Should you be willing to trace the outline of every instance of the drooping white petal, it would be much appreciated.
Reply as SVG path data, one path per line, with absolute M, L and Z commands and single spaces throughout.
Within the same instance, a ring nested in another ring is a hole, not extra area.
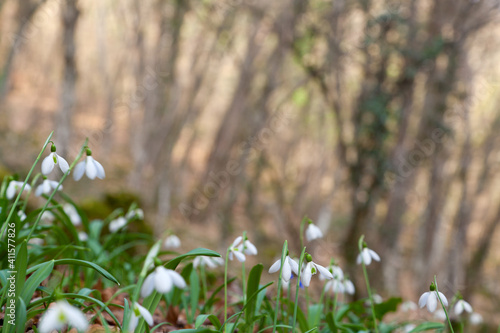
M 151 313 L 145 308 L 139 304 L 137 303 L 135 303 L 135 305 L 144 319 L 150 326 L 154 324 L 154 322 Z
M 439 293 L 439 297 L 444 305 L 447 306 L 448 306 L 448 301 L 446 297 L 443 293 L 439 292 L 437 293 Z
M 369 252 L 367 248 L 364 248 L 361 253 L 362 259 L 365 265 L 367 265 L 367 266 L 371 264 L 372 259 Z
M 378 261 L 380 261 L 380 257 L 379 256 L 376 252 L 372 250 L 367 248 L 368 252 L 373 260 Z
M 61 309 L 66 315 L 68 324 L 72 325 L 75 328 L 80 331 L 85 331 L 88 327 L 88 322 L 85 316 L 80 310 L 66 302 L 57 302 L 60 303 Z
M 47 175 L 53 171 L 55 165 L 54 160 L 54 153 L 52 152 L 42 161 L 41 168 L 42 174 Z
M 312 275 L 312 271 L 313 267 L 312 262 L 308 262 L 305 267 L 301 275 L 301 281 L 304 286 L 307 287 L 311 284 L 310 283 Z
M 186 283 L 183 277 L 178 273 L 173 270 L 167 270 L 167 272 L 171 279 L 174 285 L 180 289 L 182 289 L 186 288 Z
M 237 259 L 241 262 L 245 262 L 246 258 L 244 254 L 238 251 L 232 251 L 232 252 Z
M 231 246 L 233 248 L 235 248 L 241 241 L 242 240 L 242 236 L 238 236 L 233 242 Z
M 287 257 L 285 257 L 285 258 L 282 270 L 282 279 L 288 282 L 290 281 L 292 274 L 292 269 Z M 279 263 L 280 264 L 281 264 L 280 260 Z
M 92 156 L 87 156 L 86 159 L 85 171 L 88 178 L 91 179 L 95 179 L 95 178 L 97 175 L 97 169 L 95 163 L 94 165 L 94 160 Z
M 172 289 L 173 285 L 173 284 L 172 280 L 167 271 L 167 269 L 162 266 L 158 266 L 155 270 L 154 284 L 155 288 L 159 293 L 163 294 L 167 293 Z
M 288 256 L 287 255 L 288 264 L 289 262 L 292 272 L 296 275 L 298 275 L 299 270 L 299 266 L 297 262 L 293 259 Z
M 67 161 L 63 158 L 57 154 L 55 152 L 54 154 L 56 155 L 59 166 L 62 172 L 65 173 L 69 170 L 69 165 Z
M 61 330 L 64 326 L 64 322 L 59 321 L 61 315 L 60 310 L 59 308 L 54 306 L 53 308 L 49 308 L 46 312 L 42 317 L 38 326 L 38 331 L 41 333 L 49 333 L 53 331 L 54 330 Z
M 320 265 L 316 264 L 313 265 L 317 268 L 317 269 L 321 275 L 328 279 L 333 279 L 333 276 L 331 272 L 326 268 Z
M 311 241 L 315 239 L 322 238 L 323 236 L 321 229 L 312 223 L 310 223 L 306 231 L 306 237 L 307 241 Z
M 43 184 L 41 184 L 38 186 L 37 187 L 35 191 L 35 196 L 41 196 L 43 194 L 43 190 L 44 190 Z
M 94 161 L 97 173 L 97 177 L 100 179 L 104 179 L 105 177 L 105 172 L 103 167 L 98 161 L 94 159 Z
M 343 284 L 345 288 L 345 290 L 348 294 L 353 295 L 355 292 L 355 288 L 353 282 L 350 280 L 344 280 L 344 282 Z
M 274 273 L 278 271 L 279 271 L 279 270 L 281 266 L 281 259 L 278 259 L 278 260 L 274 262 L 272 266 L 270 267 L 268 272 L 270 273 Z
M 257 249 L 250 241 L 246 240 L 244 243 L 245 248 L 244 253 L 248 255 L 257 255 L 258 253 Z
M 430 312 L 434 312 L 436 310 L 438 302 L 437 299 L 436 294 L 435 292 L 431 292 L 427 299 L 427 303 L 426 303 L 428 311 Z
M 85 172 L 85 161 L 81 161 L 83 162 L 79 162 L 75 167 L 73 175 L 74 180 L 76 181 L 80 180 Z
M 7 199 L 11 200 L 15 195 L 16 191 L 15 186 L 12 181 L 11 181 L 6 191 L 6 195 Z
M 155 283 L 155 272 L 154 272 L 150 274 L 149 274 L 144 281 L 143 284 L 141 288 L 141 296 L 144 298 L 149 296 L 153 292 Z
M 129 333 L 133 333 L 134 332 L 136 327 L 137 327 L 139 321 L 139 317 L 135 315 L 134 311 L 132 311 L 132 315 L 129 323 L 128 330 Z
M 422 308 L 427 304 L 427 300 L 429 296 L 430 292 L 426 292 L 422 294 L 418 302 L 419 307 Z

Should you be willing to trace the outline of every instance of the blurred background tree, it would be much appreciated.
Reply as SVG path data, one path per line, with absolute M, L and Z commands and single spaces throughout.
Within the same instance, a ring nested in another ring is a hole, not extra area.
M 298 239 L 300 219 L 307 214 L 325 231 L 328 237 L 307 247 L 322 262 L 337 256 L 353 277 L 358 237 L 365 233 L 369 244 L 383 257 L 375 287 L 382 292 L 413 297 L 426 288 L 435 273 L 446 282 L 441 288 L 481 299 L 486 310 L 499 309 L 498 253 L 489 251 L 499 245 L 497 226 L 500 220 L 500 194 L 498 184 L 500 114 L 498 97 L 499 3 L 493 0 L 335 0 L 273 0 L 136 0 L 87 2 L 72 0 L 4 1 L 0 1 L 0 165 L 3 174 L 16 172 L 23 175 L 43 138 L 54 128 L 59 151 L 72 159 L 82 138 L 89 137 L 93 153 L 106 167 L 108 177 L 100 189 L 64 185 L 77 191 L 82 201 L 104 192 L 132 192 L 140 197 L 157 236 L 169 227 L 197 242 L 210 240 L 216 244 L 245 228 L 272 260 L 284 238 Z M 300 244 L 291 244 L 297 252 Z

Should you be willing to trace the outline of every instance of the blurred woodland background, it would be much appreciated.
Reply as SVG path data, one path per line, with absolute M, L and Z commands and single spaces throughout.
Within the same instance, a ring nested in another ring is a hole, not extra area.
M 476 312 L 500 313 L 500 252 L 500 198 L 498 170 L 500 166 L 500 65 L 500 3 L 496 0 L 276 0 L 133 0 L 111 1 L 55 0 L 0 0 L 0 174 L 18 173 L 23 178 L 48 134 L 53 130 L 59 154 L 73 160 L 85 137 L 89 138 L 94 157 L 104 165 L 108 177 L 104 181 L 63 185 L 83 204 L 104 198 L 103 193 L 131 193 L 138 198 L 156 235 L 172 228 L 185 242 L 208 247 L 207 241 L 223 248 L 244 228 L 270 262 L 278 254 L 285 238 L 297 252 L 300 220 L 307 214 L 326 233 L 326 238 L 307 246 L 316 261 L 326 264 L 335 256 L 362 288 L 361 275 L 353 273 L 359 235 L 366 234 L 368 245 L 380 254 L 383 262 L 371 268 L 378 292 L 415 298 L 427 288 L 435 273 L 447 294 L 460 290 L 466 299 L 481 306 Z

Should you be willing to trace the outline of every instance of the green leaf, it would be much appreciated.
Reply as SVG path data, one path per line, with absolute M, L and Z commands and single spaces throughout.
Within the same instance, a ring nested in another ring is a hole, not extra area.
M 384 302 L 380 303 L 374 305 L 375 315 L 378 320 L 382 320 L 385 315 L 390 312 L 394 312 L 397 311 L 397 308 L 400 303 L 402 303 L 402 299 L 393 297 Z
M 182 260 L 188 257 L 204 256 L 221 257 L 221 255 L 215 251 L 203 248 L 197 248 L 175 258 L 166 263 L 165 266 L 168 269 L 176 270 L 175 269 Z
M 200 282 L 199 277 L 196 271 L 197 270 L 192 269 L 190 276 L 190 300 L 191 314 L 189 317 L 188 323 L 191 324 L 195 315 L 198 305 L 200 294 Z
M 186 329 L 176 330 L 176 332 L 193 333 L 219 333 L 218 331 L 207 329 L 209 328 L 200 328 L 198 329 Z
M 26 273 L 28 261 L 27 242 L 23 241 L 19 247 L 16 257 L 16 269 L 17 273 L 16 280 L 16 293 L 18 297 L 21 291 L 24 286 L 26 278 Z
M 200 314 L 196 319 L 195 323 L 195 327 L 196 329 L 200 328 L 200 326 L 204 324 L 204 322 L 208 319 L 217 330 L 220 330 L 221 326 L 221 324 L 219 320 L 215 315 L 211 314 Z
M 16 328 L 16 333 L 24 333 L 25 331 L 25 324 L 27 321 L 27 316 L 26 305 L 24 301 L 20 298 L 17 299 L 16 314 L 16 324 L 17 330 Z
M 420 332 L 429 330 L 433 330 L 444 329 L 445 325 L 441 323 L 435 322 L 426 322 L 419 325 L 411 331 L 409 332 L 411 333 Z
M 99 273 L 107 279 L 117 284 L 117 285 L 121 285 L 120 284 L 116 278 L 108 272 L 98 265 L 84 260 L 76 259 L 60 259 L 54 261 L 55 266 L 56 265 L 74 265 L 86 267 L 91 268 L 98 272 Z
M 247 325 L 251 325 L 253 317 L 255 313 L 256 301 L 257 295 L 253 296 L 258 292 L 262 271 L 263 271 L 263 264 L 256 264 L 251 270 L 248 277 L 247 288 L 247 293 L 246 298 L 247 302 L 246 306 L 247 308 L 245 312 L 245 320 Z
M 323 309 L 323 305 L 321 304 L 311 304 L 308 309 L 308 323 L 309 327 L 317 327 L 320 321 L 321 315 Z
M 52 271 L 54 267 L 54 260 L 51 260 L 40 265 L 36 272 L 31 275 L 25 283 L 24 288 L 22 289 L 20 297 L 22 298 L 25 304 L 29 304 L 30 301 L 35 291 L 40 284 L 44 280 L 49 276 Z

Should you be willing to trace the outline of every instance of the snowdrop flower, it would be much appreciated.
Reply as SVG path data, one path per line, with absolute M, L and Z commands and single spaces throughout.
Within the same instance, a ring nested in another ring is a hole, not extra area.
M 111 233 L 115 233 L 116 232 L 127 224 L 127 220 L 123 217 L 118 217 L 118 218 L 111 221 L 109 225 L 109 230 Z
M 78 212 L 74 206 L 71 204 L 67 203 L 63 205 L 63 209 L 66 214 L 67 215 L 74 226 L 78 226 L 80 225 L 82 221 L 80 216 Z
M 343 271 L 335 262 L 336 261 L 332 260 L 330 266 L 328 266 L 328 270 L 331 272 L 334 277 L 334 279 L 343 280 L 344 276 Z M 320 275 L 319 278 L 322 281 L 326 279 L 323 275 Z
M 321 230 L 310 220 L 309 219 L 309 224 L 307 229 L 306 232 L 306 237 L 307 241 L 311 241 L 315 239 L 322 238 L 323 236 L 323 234 Z
M 55 220 L 55 218 L 54 214 L 50 211 L 47 211 L 47 210 L 42 213 L 41 220 L 45 222 L 51 222 Z
M 229 249 L 229 259 L 232 260 L 233 260 L 233 256 L 237 258 L 237 260 L 241 262 L 245 262 L 246 258 L 245 256 L 239 248 L 238 244 L 242 241 L 243 237 L 242 236 L 238 236 L 233 242 Z
M 150 274 L 145 279 L 141 289 L 141 297 L 147 297 L 155 290 L 162 294 L 168 293 L 172 289 L 173 285 L 183 290 L 186 286 L 186 283 L 182 276 L 178 273 L 173 270 L 167 269 L 162 266 L 157 266 L 155 270 Z
M 20 210 L 19 212 L 18 210 L 18 214 L 17 212 L 19 219 L 20 217 L 20 221 L 24 221 L 26 218 L 27 217 L 25 213 L 23 212 L 25 211 Z M 0 211 L 1 213 L 1 209 Z
M 454 309 L 455 315 L 459 316 L 463 312 L 465 311 L 469 313 L 473 313 L 473 310 L 470 304 L 462 299 L 459 299 L 455 305 Z
M 43 194 L 47 194 L 47 195 L 51 193 L 51 191 L 56 189 L 58 185 L 57 181 L 50 180 L 48 179 L 44 179 L 42 183 L 36 188 L 35 193 L 36 196 L 40 196 Z M 63 185 L 59 186 L 58 190 L 62 190 L 62 186 Z
M 436 309 L 439 301 L 438 299 L 438 295 L 444 305 L 448 307 L 448 303 L 447 299 L 443 293 L 439 292 L 436 291 L 436 288 L 434 282 L 430 284 L 430 291 L 426 292 L 423 294 L 421 296 L 418 303 L 420 308 L 423 308 L 425 305 L 430 313 L 434 312 Z
M 245 235 L 243 243 L 238 246 L 239 251 L 247 255 L 257 255 L 258 253 L 257 249 L 254 244 L 251 243 L 246 237 L 246 235 Z
M 443 309 L 439 309 L 434 313 L 434 317 L 439 320 L 443 320 L 441 321 L 447 320 L 446 314 L 444 310 Z
M 128 330 L 130 333 L 134 332 L 138 324 L 141 317 L 146 321 L 149 326 L 152 326 L 154 323 L 153 318 L 150 312 L 145 308 L 139 304 L 138 303 L 134 303 L 132 309 L 132 316 L 130 320 Z
M 210 268 L 215 268 L 224 264 L 224 260 L 222 258 L 218 257 L 201 256 L 197 256 L 193 261 L 193 265 L 195 268 L 199 266 L 205 267 L 206 266 Z
M 360 254 L 358 254 L 357 259 L 357 264 L 361 264 L 362 262 L 367 266 L 371 264 L 372 260 L 372 259 L 376 261 L 380 261 L 380 257 L 379 256 L 376 252 L 372 250 L 367 247 L 366 243 L 363 243 L 363 248 Z
M 402 311 L 405 312 L 417 310 L 418 308 L 417 304 L 411 301 L 407 301 L 403 303 L 401 307 Z
M 310 281 L 312 277 L 312 275 L 316 274 L 318 272 L 326 278 L 329 279 L 333 279 L 333 274 L 326 268 L 320 265 L 315 263 L 312 261 L 312 257 L 310 254 L 306 254 L 305 258 L 306 258 L 307 263 L 301 275 L 301 281 L 304 286 L 307 287 L 310 285 Z
M 105 179 L 105 172 L 103 166 L 91 156 L 92 154 L 91 150 L 87 148 L 86 153 L 87 157 L 86 157 L 85 161 L 80 162 L 76 165 L 74 174 L 73 175 L 74 180 L 77 181 L 81 179 L 84 173 L 86 174 L 89 179 L 95 179 L 96 177 L 100 179 Z
M 58 301 L 50 306 L 48 310 L 42 317 L 38 326 L 38 331 L 41 333 L 49 333 L 55 330 L 59 331 L 63 329 L 66 324 L 68 324 L 75 328 L 79 331 L 86 331 L 88 327 L 88 322 L 84 314 L 77 308 L 71 305 L 65 301 Z
M 69 165 L 67 161 L 56 153 L 56 146 L 52 143 L 51 149 L 51 153 L 42 161 L 41 168 L 42 174 L 47 175 L 52 172 L 55 166 L 55 165 L 59 165 L 59 167 L 63 173 L 66 173 L 69 169 Z
M 471 314 L 469 319 L 471 324 L 474 325 L 478 325 L 482 323 L 483 322 L 483 318 L 479 313 L 475 313 L 475 312 Z
M 129 220 L 133 218 L 138 218 L 136 219 L 142 220 L 144 217 L 144 213 L 142 209 L 141 208 L 138 208 L 128 211 L 126 215 L 125 214 L 125 218 Z
M 87 241 L 88 240 L 88 236 L 87 233 L 86 233 L 82 231 L 78 232 L 78 237 L 81 242 Z
M 23 182 L 12 180 L 9 184 L 6 191 L 6 198 L 10 200 L 13 199 L 17 191 L 19 191 L 22 187 L 24 183 L 25 182 Z M 31 190 L 31 186 L 28 184 L 26 184 L 24 188 L 24 191 L 28 191 Z
M 416 327 L 416 325 L 412 324 L 407 324 L 403 327 L 403 331 L 406 333 L 413 331 Z
M 33 245 L 42 246 L 44 244 L 44 240 L 40 238 L 30 238 L 29 242 L 28 243 Z
M 292 275 L 292 271 L 295 275 L 298 275 L 299 267 L 298 263 L 287 255 L 284 259 L 282 271 L 282 280 L 288 283 L 289 282 Z M 269 269 L 269 273 L 274 273 L 279 271 L 281 267 L 281 259 L 280 257 Z
M 167 237 L 164 242 L 164 247 L 168 249 L 168 248 L 173 249 L 178 248 L 181 246 L 181 242 L 179 238 L 175 235 L 171 235 Z

